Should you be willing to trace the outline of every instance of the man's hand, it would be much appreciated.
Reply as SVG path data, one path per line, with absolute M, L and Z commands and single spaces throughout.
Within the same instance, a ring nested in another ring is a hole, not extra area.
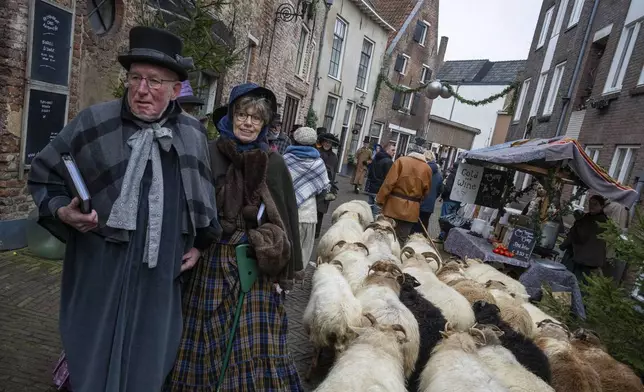
M 182 263 L 180 271 L 183 272 L 193 268 L 194 267 L 201 256 L 201 252 L 197 249 L 193 247 L 184 255 L 182 259 Z
M 90 231 L 98 226 L 98 218 L 97 213 L 94 209 L 90 214 L 84 214 L 80 211 L 79 204 L 80 204 L 79 200 L 76 196 L 67 206 L 59 208 L 57 212 L 58 219 L 82 233 Z

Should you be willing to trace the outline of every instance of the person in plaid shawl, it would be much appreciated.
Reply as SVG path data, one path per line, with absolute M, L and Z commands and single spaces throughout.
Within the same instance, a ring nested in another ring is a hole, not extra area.
M 319 152 L 314 146 L 317 140 L 317 133 L 313 128 L 301 127 L 293 133 L 295 145 L 289 146 L 283 156 L 292 178 L 298 206 L 299 227 L 303 258 L 305 263 L 310 261 L 315 241 L 315 229 L 317 222 L 317 210 L 316 195 L 325 194 L 330 190 L 330 183 L 324 162 L 321 158 Z
M 28 185 L 39 212 L 39 222 L 53 234 L 67 243 L 61 288 L 60 330 L 67 363 L 56 369 L 68 369 L 71 385 L 76 392 L 159 392 L 174 363 L 182 331 L 181 294 L 181 273 L 197 264 L 201 252 L 220 236 L 205 128 L 194 118 L 186 114 L 174 100 L 179 93 L 182 81 L 187 79 L 186 62 L 180 55 L 183 46 L 180 39 L 166 31 L 144 27 L 135 27 L 130 32 L 130 50 L 118 60 L 128 72 L 125 96 L 121 99 L 95 105 L 80 112 L 32 161 Z M 93 211 L 84 215 L 70 188 L 61 154 L 71 154 L 90 192 Z

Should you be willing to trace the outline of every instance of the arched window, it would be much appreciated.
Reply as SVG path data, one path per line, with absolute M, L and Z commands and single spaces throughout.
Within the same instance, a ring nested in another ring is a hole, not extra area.
M 88 0 L 88 16 L 91 28 L 98 34 L 105 34 L 113 27 L 115 19 L 115 0 Z

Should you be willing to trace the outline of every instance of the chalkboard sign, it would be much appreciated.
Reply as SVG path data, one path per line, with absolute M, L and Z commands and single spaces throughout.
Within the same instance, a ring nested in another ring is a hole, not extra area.
M 450 199 L 454 201 L 459 201 L 463 203 L 474 203 L 476 199 L 482 179 L 484 168 L 482 167 L 464 163 L 460 163 L 458 167 L 455 179 L 450 196 Z
M 67 100 L 67 95 L 58 93 L 32 89 L 30 93 L 28 109 L 27 132 L 25 155 L 25 164 L 30 164 L 34 157 L 61 131 L 65 124 L 65 116 Z
M 534 248 L 537 242 L 534 231 L 523 227 L 515 227 L 513 231 L 507 248 L 514 254 L 514 258 L 524 261 L 529 261 Z
M 497 209 L 502 207 L 502 198 L 507 180 L 507 172 L 493 169 L 485 168 L 481 180 L 474 204 Z
M 34 14 L 33 38 L 31 58 L 31 79 L 64 86 L 68 86 L 69 58 L 71 51 L 72 14 L 68 11 L 59 8 L 41 0 L 36 0 Z

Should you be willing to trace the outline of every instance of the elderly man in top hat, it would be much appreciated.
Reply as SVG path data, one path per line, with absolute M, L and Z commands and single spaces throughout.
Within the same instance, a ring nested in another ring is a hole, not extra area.
M 205 130 L 197 120 L 183 112 L 175 100 L 187 75 L 186 68 L 189 59 L 181 57 L 182 41 L 166 31 L 145 27 L 135 27 L 130 32 L 130 51 L 117 59 L 127 71 L 127 89 L 122 99 L 94 105 L 80 112 L 33 161 L 29 178 L 29 188 L 38 207 L 40 223 L 67 244 L 61 290 L 60 329 L 74 391 L 86 392 L 159 392 L 174 363 L 182 331 L 181 294 L 181 273 L 195 265 L 202 251 L 220 236 Z M 77 165 L 91 195 L 91 212 L 83 213 L 61 161 L 62 154 L 69 154 Z

